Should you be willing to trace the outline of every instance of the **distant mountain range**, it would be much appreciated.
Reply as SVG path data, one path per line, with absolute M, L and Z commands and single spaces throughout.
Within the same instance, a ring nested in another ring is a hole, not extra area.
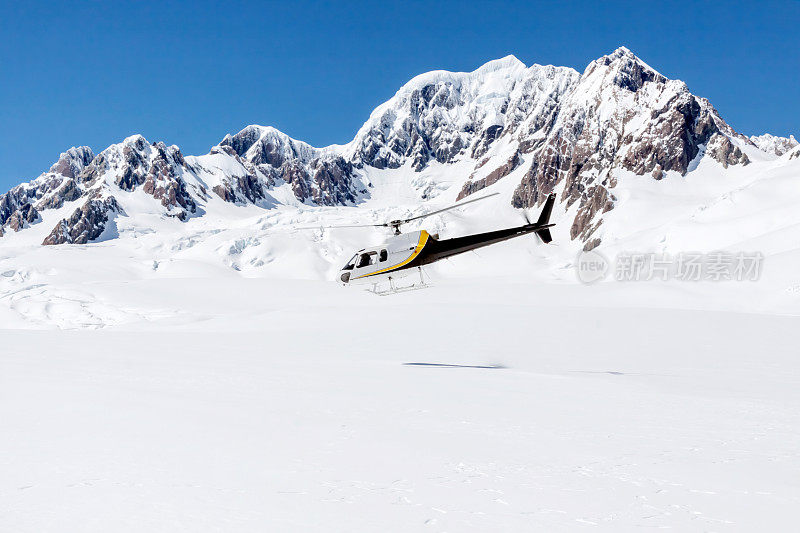
M 418 203 L 434 199 L 446 191 L 458 190 L 449 196 L 461 199 L 504 180 L 515 180 L 514 192 L 501 200 L 520 208 L 537 206 L 552 190 L 558 194 L 559 211 L 568 215 L 570 237 L 589 250 L 602 242 L 604 215 L 616 207 L 618 184 L 623 180 L 661 180 L 670 176 L 685 176 L 707 159 L 723 169 L 745 166 L 754 161 L 787 161 L 800 157 L 797 140 L 767 135 L 748 137 L 736 132 L 706 99 L 692 94 L 683 82 L 666 78 L 623 47 L 590 63 L 582 73 L 567 67 L 525 65 L 512 56 L 492 61 L 469 73 L 434 71 L 412 78 L 388 101 L 377 107 L 349 144 L 317 148 L 292 138 L 273 128 L 253 125 L 226 137 L 206 155 L 184 157 L 179 148 L 133 135 L 95 155 L 87 146 L 68 149 L 47 172 L 0 195 L 0 236 L 49 223 L 42 245 L 80 244 L 117 237 L 108 224 L 113 219 L 155 213 L 182 221 L 212 215 L 225 203 L 243 206 L 251 204 L 266 209 L 278 206 L 359 206 L 376 193 L 375 176 L 394 170 L 415 189 Z M 54 225 L 42 214 L 56 210 L 59 214 Z

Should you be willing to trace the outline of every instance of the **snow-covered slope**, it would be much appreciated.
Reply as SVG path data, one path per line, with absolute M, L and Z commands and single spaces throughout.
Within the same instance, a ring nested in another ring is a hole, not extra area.
M 382 298 L 320 282 L 246 279 L 215 271 L 213 278 L 156 278 L 108 282 L 115 272 L 99 263 L 93 268 L 104 281 L 60 287 L 47 309 L 19 296 L 18 310 L 36 313 L 129 322 L 97 332 L 0 331 L 0 421 L 0 530 L 17 532 L 332 531 L 635 531 L 648 528 L 724 532 L 792 530 L 800 497 L 796 473 L 800 464 L 800 365 L 796 351 L 797 318 L 662 308 L 665 292 L 653 284 L 626 287 L 537 284 L 523 279 L 446 281 L 429 290 Z M 707 289 L 692 284 L 672 295 L 673 303 L 690 304 Z M 48 253 L 81 254 L 66 247 L 40 247 Z M 727 291 L 716 285 L 716 300 L 726 299 Z

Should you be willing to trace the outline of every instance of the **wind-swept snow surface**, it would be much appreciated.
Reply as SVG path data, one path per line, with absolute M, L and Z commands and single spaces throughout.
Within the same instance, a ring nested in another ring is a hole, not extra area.
M 319 282 L 230 278 L 149 280 L 108 287 L 86 285 L 80 293 L 127 301 L 142 321 L 134 327 L 75 332 L 3 331 L 0 358 L 0 495 L 0 530 L 15 531 L 559 531 L 670 528 L 682 531 L 781 530 L 793 522 L 800 500 L 800 362 L 796 356 L 796 318 L 674 308 L 707 299 L 709 287 L 672 288 L 648 284 L 620 291 L 609 286 L 554 285 L 499 279 L 440 281 L 435 288 L 384 298 Z M 66 304 L 77 314 L 81 297 L 76 290 L 54 299 L 51 310 Z M 87 306 L 82 312 L 102 316 L 104 308 Z M 721 289 L 720 302 L 732 295 Z

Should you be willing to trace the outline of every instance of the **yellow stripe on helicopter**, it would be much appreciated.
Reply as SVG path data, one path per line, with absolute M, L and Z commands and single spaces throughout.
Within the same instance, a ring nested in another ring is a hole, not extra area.
M 427 242 L 429 236 L 428 231 L 422 230 L 420 234 L 419 242 L 410 257 L 398 264 L 375 272 L 363 275 L 352 279 L 359 279 L 384 273 L 397 269 L 409 263 L 419 255 Z

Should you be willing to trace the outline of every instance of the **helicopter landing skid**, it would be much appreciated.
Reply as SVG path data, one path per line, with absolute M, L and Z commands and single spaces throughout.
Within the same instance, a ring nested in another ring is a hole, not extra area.
M 395 279 L 391 276 L 388 277 L 388 286 L 381 287 L 381 283 L 373 283 L 371 288 L 366 289 L 367 291 L 380 296 L 384 296 L 389 295 L 416 290 L 422 290 L 430 287 L 430 285 L 425 282 L 421 267 L 417 267 L 419 272 L 419 280 L 409 285 L 398 286 Z

